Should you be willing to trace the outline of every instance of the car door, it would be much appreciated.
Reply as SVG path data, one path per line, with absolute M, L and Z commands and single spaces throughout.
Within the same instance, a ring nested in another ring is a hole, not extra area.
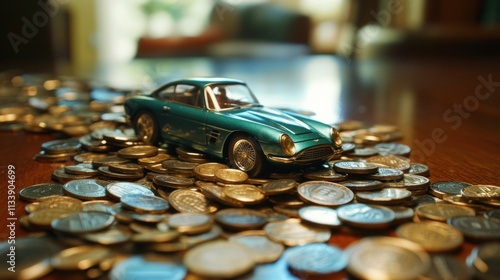
M 191 146 L 206 145 L 205 126 L 206 111 L 204 110 L 199 87 L 188 84 L 177 84 L 170 88 L 166 88 L 166 92 L 170 92 L 169 99 L 164 101 L 164 105 L 162 108 L 162 116 L 163 122 L 162 133 L 165 139 L 171 139 L 186 145 Z

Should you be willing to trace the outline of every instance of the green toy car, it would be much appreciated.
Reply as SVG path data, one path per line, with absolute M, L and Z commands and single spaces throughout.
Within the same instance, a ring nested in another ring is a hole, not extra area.
M 243 81 L 225 78 L 190 78 L 170 82 L 148 94 L 130 97 L 125 103 L 125 111 L 140 140 L 146 143 L 157 144 L 162 141 L 169 144 L 191 148 L 227 162 L 230 166 L 247 172 L 249 176 L 257 176 L 266 172 L 266 166 L 309 166 L 323 163 L 340 155 L 342 151 L 340 135 L 334 127 L 295 113 L 263 107 Z

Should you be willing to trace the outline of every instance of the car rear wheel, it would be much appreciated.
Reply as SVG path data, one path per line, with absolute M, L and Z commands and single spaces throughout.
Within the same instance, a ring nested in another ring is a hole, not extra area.
M 250 136 L 244 135 L 238 135 L 232 138 L 230 142 L 228 154 L 230 166 L 241 170 L 245 172 L 252 177 L 261 174 L 264 169 L 264 156 L 260 147 L 260 146 L 254 138 Z
M 147 111 L 143 111 L 138 113 L 135 119 L 134 124 L 134 128 L 138 138 L 140 142 L 141 141 L 148 144 L 157 144 L 159 141 L 159 133 L 156 121 L 154 118 L 153 114 Z

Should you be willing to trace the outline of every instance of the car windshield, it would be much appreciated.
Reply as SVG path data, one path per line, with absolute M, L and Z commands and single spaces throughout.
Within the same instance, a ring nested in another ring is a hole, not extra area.
M 207 108 L 210 110 L 225 110 L 259 105 L 258 101 L 246 85 L 242 84 L 214 84 L 206 87 L 206 93 Z

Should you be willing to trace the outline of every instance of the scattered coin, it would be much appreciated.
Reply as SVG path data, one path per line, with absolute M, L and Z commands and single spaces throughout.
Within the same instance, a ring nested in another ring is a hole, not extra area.
M 339 173 L 335 172 L 333 168 L 328 168 L 326 169 L 321 169 L 316 171 L 308 172 L 304 174 L 304 177 L 310 180 L 319 180 L 335 182 L 347 180 L 348 175 L 343 173 Z
M 214 175 L 216 180 L 219 182 L 231 184 L 240 184 L 245 182 L 248 178 L 248 174 L 238 169 L 226 168 L 216 169 Z
M 183 259 L 184 264 L 189 271 L 201 277 L 225 279 L 232 278 L 242 275 L 252 270 L 256 265 L 251 251 L 244 246 L 237 243 L 217 240 L 201 244 L 189 250 L 185 255 Z
M 178 231 L 179 232 L 189 234 L 197 234 L 209 231 L 213 224 L 213 217 L 207 214 L 203 213 L 177 213 L 168 217 L 167 223 L 169 227 Z
M 353 192 L 348 188 L 342 185 L 336 183 L 323 181 L 309 181 L 299 185 L 297 188 L 297 191 L 301 199 L 318 205 L 329 206 L 337 206 L 341 205 L 346 204 L 353 200 L 354 196 Z
M 149 279 L 159 279 L 180 280 L 185 279 L 187 272 L 187 268 L 183 265 L 182 260 L 177 257 L 162 255 L 154 255 L 148 254 L 146 255 L 133 255 L 117 263 L 110 272 L 110 280 L 118 280 Z
M 392 223 L 395 218 L 395 213 L 389 208 L 382 206 L 370 205 L 359 203 L 352 203 L 346 205 L 340 206 L 337 210 L 337 214 L 340 220 L 344 223 L 352 226 L 364 228 L 384 228 L 388 227 Z
M 339 161 L 335 163 L 334 162 L 333 168 L 336 172 L 352 174 L 372 174 L 377 172 L 379 167 L 375 164 L 358 161 Z
M 394 237 L 367 237 L 350 245 L 344 250 L 349 257 L 348 264 L 346 268 L 350 273 L 356 277 L 363 279 L 416 279 L 428 272 L 430 265 L 430 257 L 420 245 L 411 241 Z
M 85 270 L 95 266 L 106 259 L 111 257 L 111 252 L 108 248 L 96 246 L 78 246 L 68 248 L 60 252 L 56 255 L 50 259 L 50 264 L 54 269 L 66 271 L 71 270 Z
M 318 226 L 324 226 L 334 228 L 341 226 L 341 222 L 338 217 L 335 209 L 330 208 L 322 206 L 306 206 L 298 209 L 298 214 L 302 221 Z
M 64 171 L 69 174 L 78 175 L 83 175 L 94 176 L 98 174 L 98 171 L 92 168 L 92 165 L 90 163 L 86 163 L 82 164 L 65 166 Z
M 366 161 L 367 163 L 380 164 L 381 164 L 389 168 L 397 169 L 406 172 L 410 169 L 410 161 L 408 158 L 396 155 L 391 154 L 389 155 L 379 155 L 367 158 Z
M 266 237 L 265 232 L 260 230 L 248 230 L 236 234 L 229 237 L 228 241 L 240 244 L 245 246 L 251 251 L 256 263 L 260 264 L 271 263 L 277 261 L 282 255 L 284 250 L 284 246 L 280 243 L 275 242 Z
M 431 255 L 431 268 L 423 277 L 427 279 L 444 280 L 448 279 L 465 280 L 471 279 L 471 276 L 465 263 L 460 260 L 456 257 L 451 255 L 442 254 L 440 255 Z
M 179 189 L 174 191 L 169 195 L 168 200 L 171 205 L 175 209 L 179 212 L 186 213 L 211 213 L 217 209 L 212 205 L 211 205 L 205 196 L 199 192 L 191 190 Z
M 500 240 L 500 221 L 496 219 L 488 219 L 484 217 L 476 216 L 457 216 L 459 217 L 454 217 L 447 220 L 447 223 L 461 232 L 468 238 L 475 240 L 492 240 Z
M 105 189 L 107 196 L 113 200 L 120 201 L 121 197 L 127 194 L 138 194 L 154 196 L 154 193 L 148 188 L 142 185 L 136 183 L 128 182 L 114 182 L 108 184 Z
M 408 170 L 408 174 L 420 175 L 421 176 L 428 177 L 430 176 L 430 172 L 429 167 L 423 164 L 417 163 L 410 163 L 410 169 Z
M 473 277 L 478 279 L 493 280 L 497 279 L 499 274 L 500 262 L 500 242 L 486 242 L 476 246 L 467 258 L 466 261 L 468 267 L 471 271 Z
M 219 169 L 224 169 L 229 168 L 225 165 L 220 163 L 210 162 L 212 163 L 205 163 L 198 165 L 194 168 L 194 172 L 196 177 L 201 180 L 212 181 L 216 181 L 215 172 Z
M 89 211 L 85 212 L 80 212 L 74 213 L 55 219 L 51 222 L 51 228 L 59 232 L 73 234 L 79 234 L 97 231 L 102 230 L 109 227 L 114 221 L 114 216 L 108 213 L 93 211 Z
M 359 202 L 375 204 L 388 205 L 399 204 L 410 199 L 411 195 L 410 191 L 405 189 L 391 188 L 383 188 L 382 190 L 376 191 L 372 191 L 356 192 L 356 200 Z
M 475 216 L 475 212 L 472 208 L 450 204 L 440 203 L 436 203 L 432 204 L 426 204 L 418 206 L 415 211 L 419 218 L 423 219 L 427 219 L 445 222 L 449 219 L 454 217 L 463 216 Z
M 350 179 L 352 180 L 348 180 L 340 182 L 338 183 L 350 189 L 354 192 L 361 191 L 370 191 L 379 190 L 383 188 L 383 186 L 382 182 L 375 180 L 362 180 Z
M 467 186 L 462 189 L 461 192 L 462 195 L 470 199 L 477 200 L 481 200 L 500 199 L 500 188 L 499 186 L 487 185 L 470 185 L 472 186 Z
M 83 200 L 93 200 L 102 199 L 106 198 L 106 186 L 109 182 L 101 180 L 87 179 L 82 180 L 74 180 L 64 184 L 63 189 L 64 193 L 70 196 Z
M 242 202 L 246 205 L 250 205 L 257 204 L 265 200 L 266 196 L 264 192 L 260 189 L 252 185 L 246 184 L 239 184 L 235 185 L 229 185 L 222 188 L 222 193 L 223 197 L 228 197 L 231 199 L 235 199 Z
M 264 227 L 267 237 L 276 242 L 284 244 L 286 246 L 294 246 L 305 245 L 311 243 L 327 242 L 331 237 L 331 233 L 329 229 L 322 227 L 315 227 L 301 223 L 300 219 L 286 219 L 288 220 L 278 221 L 267 223 Z
M 404 144 L 398 143 L 379 143 L 373 146 L 373 148 L 378 151 L 381 155 L 395 155 L 409 157 L 411 151 L 410 147 Z
M 63 190 L 63 185 L 55 183 L 42 183 L 26 187 L 19 191 L 19 197 L 24 200 L 32 202 L 41 200 L 48 197 L 59 196 L 64 195 Z
M 298 184 L 295 180 L 289 179 L 280 179 L 278 180 L 273 180 L 265 183 L 259 188 L 264 192 L 266 196 L 279 194 L 286 193 L 291 192 L 289 191 L 295 190 L 298 185 Z
M 289 250 L 287 257 L 288 266 L 293 270 L 302 275 L 304 274 L 309 275 L 325 275 L 340 271 L 346 267 L 348 262 L 348 256 L 340 249 L 331 245 L 320 243 L 314 243 L 301 246 L 294 247 Z
M 430 184 L 430 190 L 429 188 L 430 193 L 436 196 L 436 197 L 443 198 L 444 195 L 449 194 L 453 195 L 457 195 L 461 194 L 461 190 L 465 187 L 471 185 L 468 183 L 456 181 L 438 181 Z
M 258 229 L 263 227 L 267 222 L 267 216 L 263 213 L 259 211 L 251 209 L 243 208 L 227 208 L 218 211 L 215 215 L 215 221 L 223 227 L 238 231 L 245 230 Z
M 366 177 L 369 179 L 381 181 L 394 181 L 401 180 L 405 177 L 403 171 L 396 169 L 389 168 L 379 167 L 377 173 L 367 175 Z
M 410 240 L 419 244 L 428 252 L 433 253 L 442 253 L 454 251 L 462 245 L 464 239 L 462 233 L 454 228 L 444 223 L 429 221 L 422 222 L 415 222 L 403 224 L 396 229 L 396 234 L 398 237 Z

